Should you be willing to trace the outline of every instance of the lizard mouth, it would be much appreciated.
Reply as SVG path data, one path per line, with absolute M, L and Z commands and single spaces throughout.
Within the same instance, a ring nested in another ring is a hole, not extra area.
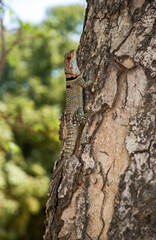
M 76 80 L 75 79 L 79 76 L 74 77 L 66 78 L 66 81 Z
M 68 78 L 67 76 L 66 81 L 68 81 L 75 80 L 79 75 L 71 77 Z
M 76 74 L 72 74 L 71 72 L 65 72 L 65 74 L 75 75 Z M 78 73 L 78 75 L 79 75 L 79 74 Z

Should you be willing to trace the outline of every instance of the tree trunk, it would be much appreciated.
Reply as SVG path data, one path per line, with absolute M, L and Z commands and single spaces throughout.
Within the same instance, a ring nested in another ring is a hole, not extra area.
M 46 210 L 46 227 L 45 240 L 69 239 L 102 240 L 128 240 L 137 239 L 152 240 L 156 239 L 156 180 L 154 176 L 156 172 L 155 157 L 156 156 L 154 139 L 155 135 L 155 97 L 154 80 L 156 80 L 156 41 L 155 37 L 156 27 L 155 21 L 156 11 L 156 0 L 145 0 L 131 1 L 122 0 L 88 0 L 83 32 L 78 50 L 78 61 L 79 67 L 84 73 L 86 80 L 92 78 L 98 71 L 98 76 L 91 88 L 84 91 L 85 102 L 84 107 L 85 111 L 91 111 L 91 115 L 84 127 L 80 131 L 74 155 L 66 161 L 62 170 L 51 183 L 49 191 L 49 197 Z M 62 117 L 61 131 L 62 149 L 65 136 L 65 124 Z

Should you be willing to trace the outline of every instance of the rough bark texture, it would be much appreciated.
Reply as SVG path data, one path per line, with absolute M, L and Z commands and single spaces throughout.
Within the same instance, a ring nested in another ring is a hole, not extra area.
M 47 214 L 45 240 L 69 239 L 102 240 L 128 240 L 137 239 L 152 240 L 156 239 L 156 166 L 155 161 L 156 153 L 155 130 L 155 106 L 156 54 L 156 26 L 155 22 L 156 10 L 156 1 L 135 0 L 88 0 L 83 32 L 78 50 L 78 58 L 79 68 L 83 70 L 85 78 L 92 78 L 98 70 L 98 76 L 92 87 L 84 92 L 85 104 L 85 111 L 91 110 L 91 115 L 86 125 L 80 130 L 79 139 L 74 155 L 67 160 L 62 170 L 51 183 L 46 211 Z M 62 147 L 66 135 L 65 124 L 62 116 L 62 131 L 61 135 Z

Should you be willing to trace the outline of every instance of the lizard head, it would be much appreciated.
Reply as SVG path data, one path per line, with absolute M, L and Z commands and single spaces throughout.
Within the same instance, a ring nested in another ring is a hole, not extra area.
M 80 73 L 77 63 L 76 56 L 76 51 L 74 50 L 72 50 L 66 54 L 64 60 L 64 69 L 66 77 L 67 78 L 74 77 L 76 77 L 81 74 Z

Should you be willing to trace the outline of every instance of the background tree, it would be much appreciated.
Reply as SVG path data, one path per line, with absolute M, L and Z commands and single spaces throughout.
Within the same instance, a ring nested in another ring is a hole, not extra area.
M 111 239 L 115 240 L 124 239 L 137 239 L 152 240 L 156 238 L 156 197 L 155 193 L 156 185 L 155 177 L 156 167 L 154 161 L 156 144 L 154 140 L 155 136 L 155 87 L 156 71 L 155 39 L 155 31 L 156 1 L 128 1 L 124 0 L 98 1 L 89 0 L 87 6 L 83 32 L 78 50 L 78 61 L 80 70 L 84 72 L 84 78 L 89 79 L 93 78 L 98 70 L 98 76 L 90 90 L 84 90 L 85 110 L 90 109 L 93 113 L 80 133 L 74 156 L 68 158 L 61 172 L 55 177 L 51 183 L 47 205 L 46 231 L 44 240 L 69 239 L 98 239 L 102 240 Z M 65 137 L 61 135 L 63 143 Z M 64 126 L 62 121 L 62 132 Z
M 60 113 L 64 110 L 65 88 L 65 84 L 63 68 L 63 55 L 72 48 L 76 48 L 78 39 L 82 28 L 83 12 L 83 7 L 79 5 L 53 8 L 48 10 L 45 20 L 41 24 L 35 25 L 21 22 L 7 6 L 1 5 L 1 53 L 5 53 L 5 59 L 1 54 L 1 61 L 3 57 L 3 66 L 0 73 L 1 78 L 0 85 L 0 240 L 29 239 L 42 239 L 44 230 L 45 206 L 47 197 L 47 193 L 52 171 L 54 161 L 58 156 L 60 148 L 60 144 L 58 138 L 58 120 Z M 16 29 L 7 29 L 3 22 L 5 12 L 10 12 L 10 18 L 16 22 Z

